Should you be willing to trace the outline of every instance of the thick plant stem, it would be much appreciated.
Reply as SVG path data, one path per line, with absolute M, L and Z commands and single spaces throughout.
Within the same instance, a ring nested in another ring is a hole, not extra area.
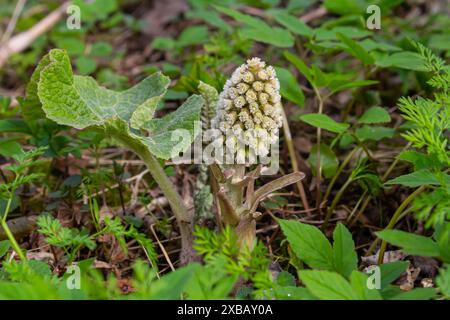
M 22 261 L 26 261 L 27 259 L 11 231 L 6 221 L 7 216 L 9 212 L 12 200 L 12 195 L 8 200 L 5 210 L 4 214 L 0 221 L 2 227 L 15 252 L 16 252 Z
M 397 209 L 387 225 L 384 230 L 390 230 L 394 228 L 404 210 L 419 194 L 425 190 L 427 186 L 423 185 L 417 189 L 406 198 Z M 383 239 L 378 256 L 378 264 L 381 264 L 383 261 L 383 257 L 387 244 Z M 380 240 L 378 237 L 371 245 L 366 253 L 366 256 L 370 255 L 374 250 L 376 246 Z
M 147 150 L 135 150 L 146 164 L 149 171 L 161 189 L 167 199 L 172 210 L 176 218 L 180 231 L 182 246 L 180 260 L 182 265 L 186 264 L 197 259 L 193 246 L 193 242 L 194 238 L 193 233 L 192 218 L 187 209 L 181 197 L 176 190 L 175 186 L 171 182 L 157 159 Z

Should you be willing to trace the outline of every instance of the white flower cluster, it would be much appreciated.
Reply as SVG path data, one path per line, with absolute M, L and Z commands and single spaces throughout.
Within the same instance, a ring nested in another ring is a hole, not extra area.
M 226 148 L 240 158 L 250 154 L 264 157 L 268 155 L 270 149 L 270 145 L 277 142 L 279 129 L 282 125 L 281 98 L 279 91 L 280 87 L 274 68 L 266 64 L 258 58 L 252 58 L 235 70 L 231 77 L 226 83 L 222 92 L 219 97 L 216 116 L 212 121 L 212 128 L 219 129 L 225 137 Z

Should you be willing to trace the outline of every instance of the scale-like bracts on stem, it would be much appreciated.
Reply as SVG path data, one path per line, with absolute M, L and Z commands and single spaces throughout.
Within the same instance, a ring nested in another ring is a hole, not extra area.
M 234 162 L 230 164 L 227 159 L 226 165 L 222 167 L 216 163 L 209 166 L 216 182 L 216 194 L 223 222 L 234 227 L 240 243 L 252 249 L 256 236 L 256 219 L 262 215 L 257 211 L 259 203 L 271 193 L 297 182 L 303 178 L 305 174 L 298 172 L 288 174 L 272 181 L 255 190 L 255 181 L 261 174 L 262 164 L 258 164 L 255 169 L 249 172 L 247 170 L 257 157 L 266 157 L 270 152 L 272 145 L 278 142 L 279 129 L 283 123 L 282 109 L 280 93 L 280 85 L 273 67 L 267 65 L 258 58 L 252 58 L 235 70 L 231 77 L 226 83 L 218 101 L 216 115 L 211 122 L 212 128 L 218 130 L 224 137 L 227 155 L 233 155 Z
M 237 163 L 244 163 L 244 158 L 250 154 L 258 156 L 268 156 L 270 145 L 277 142 L 279 129 L 282 125 L 281 98 L 279 91 L 280 85 L 273 67 L 267 65 L 258 58 L 252 58 L 235 70 L 231 77 L 226 83 L 218 101 L 216 117 L 212 121 L 212 127 L 221 131 L 225 136 L 225 143 L 228 151 L 236 155 Z

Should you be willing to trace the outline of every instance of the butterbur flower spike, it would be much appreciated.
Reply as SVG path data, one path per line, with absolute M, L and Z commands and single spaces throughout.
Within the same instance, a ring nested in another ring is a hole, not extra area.
M 254 156 L 265 157 L 270 153 L 272 144 L 278 143 L 279 130 L 283 124 L 283 117 L 280 93 L 280 85 L 273 67 L 267 65 L 258 58 L 252 58 L 235 70 L 231 77 L 226 83 L 222 92 L 219 96 L 216 115 L 211 122 L 211 127 L 222 133 L 227 155 L 233 155 L 234 162 L 230 166 L 228 162 L 222 169 L 217 162 L 210 167 L 216 182 L 217 197 L 223 222 L 234 227 L 239 239 L 240 244 L 252 248 L 256 237 L 256 219 L 262 214 L 257 211 L 259 203 L 272 193 L 289 185 L 298 182 L 304 177 L 303 173 L 297 172 L 285 175 L 266 184 L 255 190 L 255 181 L 260 176 L 262 168 L 261 163 L 252 172 L 247 172 Z
M 279 129 L 282 125 L 282 116 L 280 91 L 280 85 L 273 67 L 267 65 L 258 58 L 252 58 L 235 70 L 231 77 L 226 83 L 218 101 L 216 117 L 212 121 L 212 128 L 220 130 L 227 137 L 226 142 L 227 151 L 235 154 L 237 158 L 245 157 L 251 154 L 262 157 L 267 156 L 270 150 L 270 145 L 277 142 Z

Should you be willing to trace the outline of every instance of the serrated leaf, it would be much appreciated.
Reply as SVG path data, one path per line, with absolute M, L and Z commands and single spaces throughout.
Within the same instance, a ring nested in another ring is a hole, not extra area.
M 38 87 L 38 93 L 43 109 L 49 118 L 61 124 L 68 125 L 81 129 L 91 126 L 103 128 L 106 132 L 121 143 L 137 152 L 145 148 L 158 157 L 166 159 L 185 151 L 199 132 L 195 126 L 199 124 L 201 108 L 204 102 L 202 97 L 194 95 L 187 99 L 184 104 L 175 111 L 160 119 L 152 119 L 157 105 L 165 93 L 170 81 L 168 77 L 164 76 L 160 73 L 156 73 L 146 78 L 130 89 L 120 92 L 116 92 L 99 86 L 92 77 L 73 76 L 69 58 L 63 50 L 53 49 L 44 59 L 45 64 L 41 71 Z M 149 136 L 140 136 L 137 131 L 131 131 L 131 127 L 148 131 Z
M 38 95 L 42 104 L 42 108 L 48 117 L 58 123 L 81 129 L 94 125 L 103 125 L 107 119 L 118 117 L 126 121 L 130 120 L 134 111 L 145 108 L 149 115 L 153 116 L 154 108 L 151 98 L 163 94 L 169 83 L 169 79 L 159 73 L 149 76 L 134 87 L 122 92 L 112 91 L 98 85 L 93 78 L 73 75 L 69 59 L 64 50 L 54 49 L 49 52 L 44 61 L 48 61 L 41 71 L 38 87 Z
M 303 108 L 305 99 L 303 92 L 296 79 L 289 70 L 280 67 L 276 67 L 276 73 L 280 82 L 280 89 L 282 97 L 292 102 Z
M 386 230 L 375 233 L 379 236 L 378 237 L 391 244 L 400 247 L 404 251 L 409 254 L 414 255 L 436 257 L 440 257 L 439 246 L 433 239 L 426 237 L 402 231 L 398 230 Z
M 323 300 L 355 300 L 358 298 L 349 282 L 337 273 L 328 271 L 310 270 L 301 270 L 299 273 L 300 280 L 304 283 L 307 289 L 314 295 Z
M 380 278 L 381 286 L 382 290 L 384 288 L 395 280 L 404 272 L 405 272 L 409 264 L 407 261 L 396 261 L 394 262 L 381 264 L 379 267 L 380 269 Z
M 358 300 L 382 300 L 382 298 L 378 290 L 374 289 L 369 289 L 367 285 L 368 276 L 365 274 L 361 272 L 355 271 L 353 271 L 350 276 L 350 283 L 356 295 Z
M 216 113 L 218 98 L 218 94 L 217 90 L 213 87 L 199 80 L 198 90 L 200 94 L 205 100 L 204 105 L 202 109 L 201 116 L 202 125 L 205 130 L 210 129 L 211 125 L 211 120 L 215 117 Z
M 282 230 L 297 257 L 303 261 L 309 266 L 316 269 L 333 270 L 333 256 L 332 247 L 322 232 L 316 227 L 298 222 L 299 221 L 278 220 Z
M 152 120 L 144 124 L 142 128 L 148 131 L 151 136 L 141 138 L 141 140 L 153 154 L 163 159 L 168 159 L 177 156 L 179 152 L 184 152 L 190 145 L 200 131 L 200 128 L 196 126 L 200 124 L 200 115 L 204 100 L 201 96 L 196 95 L 192 95 L 175 111 L 162 118 Z
M 387 123 L 391 121 L 391 118 L 389 114 L 384 108 L 376 106 L 370 108 L 362 115 L 358 121 L 360 123 L 368 124 L 379 123 Z
M 351 233 L 348 230 L 343 224 L 339 223 L 336 227 L 333 233 L 333 262 L 335 271 L 336 271 L 345 277 L 348 277 L 353 271 L 357 269 L 357 263 L 358 261 L 354 243 Z
M 313 126 L 321 128 L 332 132 L 339 133 L 346 131 L 349 126 L 348 124 L 343 123 L 339 123 L 334 120 L 328 116 L 324 114 L 312 113 L 314 114 L 305 114 L 299 117 L 301 118 L 299 119 Z

